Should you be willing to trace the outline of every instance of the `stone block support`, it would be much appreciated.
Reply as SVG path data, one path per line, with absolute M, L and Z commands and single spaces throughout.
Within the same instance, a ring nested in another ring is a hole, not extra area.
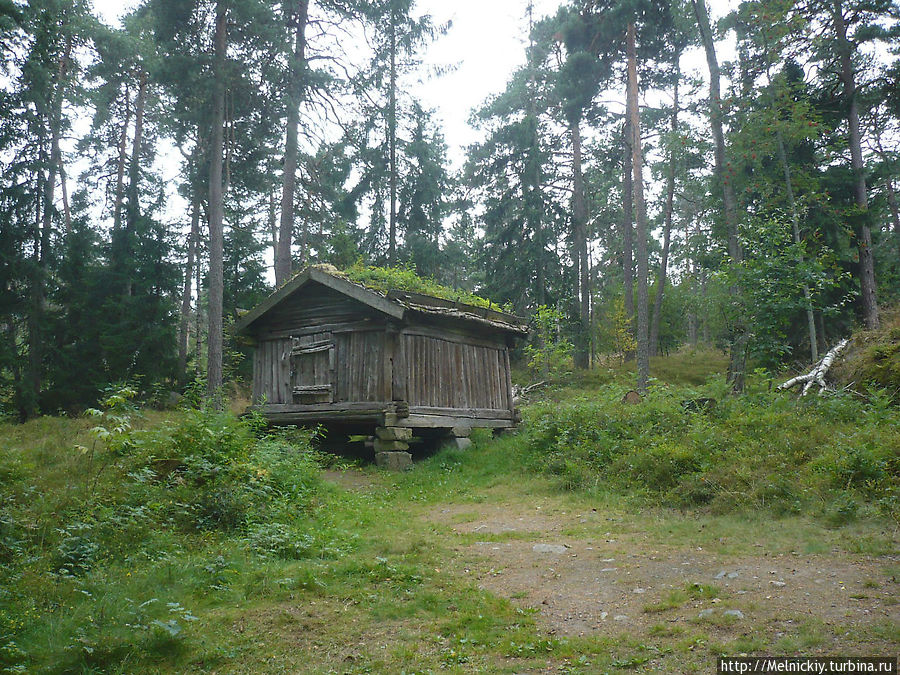
M 377 439 L 388 441 L 401 441 L 408 442 L 412 437 L 412 429 L 407 427 L 393 427 L 377 427 L 375 431 Z
M 409 452 L 397 451 L 384 451 L 376 453 L 375 458 L 377 466 L 388 470 L 397 471 L 409 470 L 412 466 L 412 457 Z

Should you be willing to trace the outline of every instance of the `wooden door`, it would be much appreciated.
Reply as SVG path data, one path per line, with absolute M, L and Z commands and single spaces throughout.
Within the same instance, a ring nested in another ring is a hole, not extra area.
M 334 401 L 335 346 L 331 331 L 292 338 L 291 361 L 291 382 L 293 402 L 297 404 L 330 403 Z

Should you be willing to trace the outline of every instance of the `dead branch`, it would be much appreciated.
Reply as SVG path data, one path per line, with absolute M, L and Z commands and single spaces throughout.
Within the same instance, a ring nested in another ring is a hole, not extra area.
M 537 389 L 547 385 L 547 381 L 541 381 L 529 385 L 525 387 L 521 387 L 518 385 L 513 385 L 512 389 L 513 401 L 516 406 L 524 399 L 526 399 L 528 394 Z
M 843 339 L 824 356 L 813 368 L 809 373 L 792 378 L 777 387 L 779 391 L 789 389 L 800 383 L 805 383 L 800 396 L 805 396 L 814 384 L 818 384 L 820 388 L 819 393 L 821 395 L 826 391 L 827 387 L 825 380 L 825 376 L 835 360 L 839 355 L 849 344 L 849 339 Z

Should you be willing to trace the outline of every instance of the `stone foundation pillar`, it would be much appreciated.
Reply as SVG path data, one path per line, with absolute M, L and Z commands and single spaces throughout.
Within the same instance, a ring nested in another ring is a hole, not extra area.
M 412 456 L 409 452 L 409 442 L 412 437 L 412 429 L 404 427 L 377 427 L 375 436 L 374 445 L 376 463 L 379 467 L 399 471 L 411 468 L 412 464 Z

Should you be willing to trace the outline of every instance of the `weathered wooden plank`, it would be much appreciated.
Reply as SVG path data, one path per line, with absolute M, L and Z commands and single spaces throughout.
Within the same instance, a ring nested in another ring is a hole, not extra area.
M 293 395 L 312 394 L 318 394 L 331 393 L 333 387 L 329 384 L 316 384 L 312 385 L 300 385 L 293 387 Z
M 292 349 L 292 355 L 311 354 L 330 350 L 332 347 L 331 341 L 328 341 L 312 345 L 301 347 L 296 347 Z
M 504 382 L 504 407 L 513 410 L 512 397 L 512 391 L 511 374 L 509 356 L 509 349 L 502 349 L 502 363 Z
M 473 417 L 457 414 L 449 415 L 411 414 L 402 421 L 405 426 L 416 428 L 451 428 L 463 422 L 467 425 L 473 427 L 498 428 L 509 428 L 515 426 L 512 418 L 488 417 Z
M 253 372 L 252 379 L 251 400 L 252 404 L 257 404 L 260 400 L 260 381 L 261 379 L 259 371 L 259 363 L 260 359 L 259 350 L 258 348 L 253 351 Z
M 292 366 L 291 362 L 290 351 L 291 343 L 289 339 L 283 339 L 278 342 L 275 355 L 278 365 L 279 381 L 278 388 L 280 392 L 279 397 L 282 402 L 289 402 L 291 399 L 290 386 L 291 388 L 291 370 Z
M 278 330 L 260 332 L 260 339 L 279 339 L 307 335 L 323 331 L 332 332 L 333 334 L 372 330 L 383 330 L 385 321 L 376 316 L 360 320 L 331 323 L 327 323 L 320 321 L 305 325 L 297 325 Z
M 475 407 L 491 408 L 490 395 L 490 388 L 485 359 L 485 349 L 480 347 L 476 347 L 476 366 L 478 377 L 479 386 L 474 403 Z
M 492 349 L 490 355 L 489 361 L 492 372 L 494 397 L 493 407 L 500 408 L 507 408 L 503 401 L 501 375 L 502 377 L 501 356 L 500 350 Z
M 350 342 L 352 334 L 348 333 L 335 335 L 335 402 L 345 401 L 349 400 L 349 370 L 347 361 L 350 348 Z
M 458 408 L 439 406 L 410 406 L 410 414 L 448 416 L 472 417 L 506 419 L 511 417 L 509 410 L 503 409 L 475 408 Z
M 263 412 L 320 412 L 329 410 L 340 411 L 377 411 L 384 412 L 389 406 L 391 402 L 371 401 L 373 402 L 347 402 L 339 404 L 329 403 L 293 404 L 268 404 L 261 406 L 256 406 Z
M 407 371 L 408 368 L 406 338 L 399 333 L 396 337 L 395 353 L 392 364 L 392 400 L 408 400 L 407 384 L 408 380 Z
M 408 377 L 407 388 L 408 395 L 407 399 L 410 404 L 418 401 L 418 384 L 419 376 L 417 371 L 418 355 L 416 342 L 416 338 L 409 336 L 404 336 L 403 339 L 407 349 L 407 357 L 406 372 Z
M 280 396 L 278 366 L 279 367 L 277 350 L 279 345 L 276 341 L 269 341 L 267 344 L 267 354 L 268 370 L 270 381 L 270 400 L 278 402 L 283 402 Z

